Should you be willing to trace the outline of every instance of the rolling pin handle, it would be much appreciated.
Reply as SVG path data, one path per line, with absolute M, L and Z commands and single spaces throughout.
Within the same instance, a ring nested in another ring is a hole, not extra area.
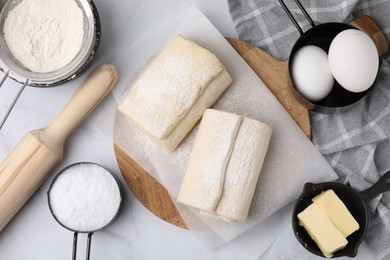
M 0 129 L 2 128 L 8 117 L 18 99 L 25 88 L 28 85 L 29 81 L 30 80 L 26 80 L 22 86 L 19 90 L 12 102 L 5 114 L 1 122 L 0 123 Z M 5 80 L 8 76 L 8 71 L 3 77 L 0 82 L 0 87 L 1 87 Z
M 59 114 L 45 130 L 48 138 L 52 139 L 45 142 L 46 144 L 50 143 L 54 145 L 56 141 L 64 141 L 70 134 L 100 102 L 111 90 L 115 84 L 118 77 L 116 68 L 112 65 L 108 64 L 103 64 L 99 66 L 85 78 L 82 84 L 70 100 L 65 106 Z

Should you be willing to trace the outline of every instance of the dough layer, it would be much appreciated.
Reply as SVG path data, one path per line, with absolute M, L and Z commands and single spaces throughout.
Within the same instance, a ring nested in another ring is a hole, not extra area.
M 205 215 L 220 218 L 226 221 L 246 221 L 251 204 L 272 133 L 271 127 L 259 121 L 212 109 L 207 109 L 203 116 L 192 151 L 177 201 L 186 205 L 197 208 Z
M 206 108 L 210 107 L 230 84 L 232 80 L 225 68 L 213 53 L 191 41 L 177 35 L 155 58 L 137 80 L 131 90 L 117 108 L 122 112 L 138 127 L 153 140 L 168 150 L 174 150 L 179 143 L 198 121 Z

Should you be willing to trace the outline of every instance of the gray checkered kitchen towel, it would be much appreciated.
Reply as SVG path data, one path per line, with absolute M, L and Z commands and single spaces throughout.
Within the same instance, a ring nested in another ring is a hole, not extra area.
M 380 72 L 373 88 L 365 98 L 356 104 L 350 110 L 329 114 L 323 114 L 316 112 L 310 112 L 313 142 L 335 170 L 343 183 L 348 183 L 357 190 L 363 190 L 369 187 L 374 183 L 386 172 L 390 170 L 390 53 L 381 58 Z M 231 15 L 240 38 L 261 48 L 277 58 L 283 60 L 287 59 L 294 43 L 299 38 L 299 34 L 280 5 L 277 0 L 228 0 Z M 390 0 L 384 0 L 337 0 L 301 0 L 302 3 L 316 24 L 327 22 L 347 22 L 363 14 L 371 16 L 386 35 L 387 39 L 390 39 Z M 370 203 L 370 220 L 366 240 L 378 259 L 390 259 L 390 191 L 378 197 Z M 311 27 L 293 0 L 285 0 L 286 4 L 305 31 Z

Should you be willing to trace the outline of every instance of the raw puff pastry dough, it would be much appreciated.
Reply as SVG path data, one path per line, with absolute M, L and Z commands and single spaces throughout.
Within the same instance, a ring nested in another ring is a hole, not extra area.
M 195 43 L 180 36 L 176 36 L 160 53 L 140 76 L 129 93 L 117 108 L 122 112 L 149 137 L 167 150 L 173 151 L 201 117 L 205 109 L 211 106 L 231 83 L 232 79 L 215 55 Z
M 268 147 L 272 131 L 271 127 L 259 121 L 212 109 L 207 109 L 203 116 L 189 160 L 186 172 L 177 201 L 184 204 L 200 209 L 202 214 L 220 218 L 226 221 L 246 221 L 261 169 Z

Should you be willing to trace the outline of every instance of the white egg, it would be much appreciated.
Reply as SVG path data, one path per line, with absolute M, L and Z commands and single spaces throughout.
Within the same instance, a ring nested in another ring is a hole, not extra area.
M 330 92 L 334 84 L 334 80 L 329 67 L 327 53 L 322 49 L 313 45 L 309 45 L 299 49 L 294 56 L 291 70 L 295 88 L 307 99 L 314 102 L 325 98 Z
M 333 75 L 336 80 L 341 86 L 350 91 L 355 93 L 362 92 L 368 89 L 375 81 L 379 66 L 379 58 L 377 49 L 372 39 L 365 33 L 356 29 L 349 29 L 339 33 L 333 40 L 330 46 L 328 54 L 330 68 Z

